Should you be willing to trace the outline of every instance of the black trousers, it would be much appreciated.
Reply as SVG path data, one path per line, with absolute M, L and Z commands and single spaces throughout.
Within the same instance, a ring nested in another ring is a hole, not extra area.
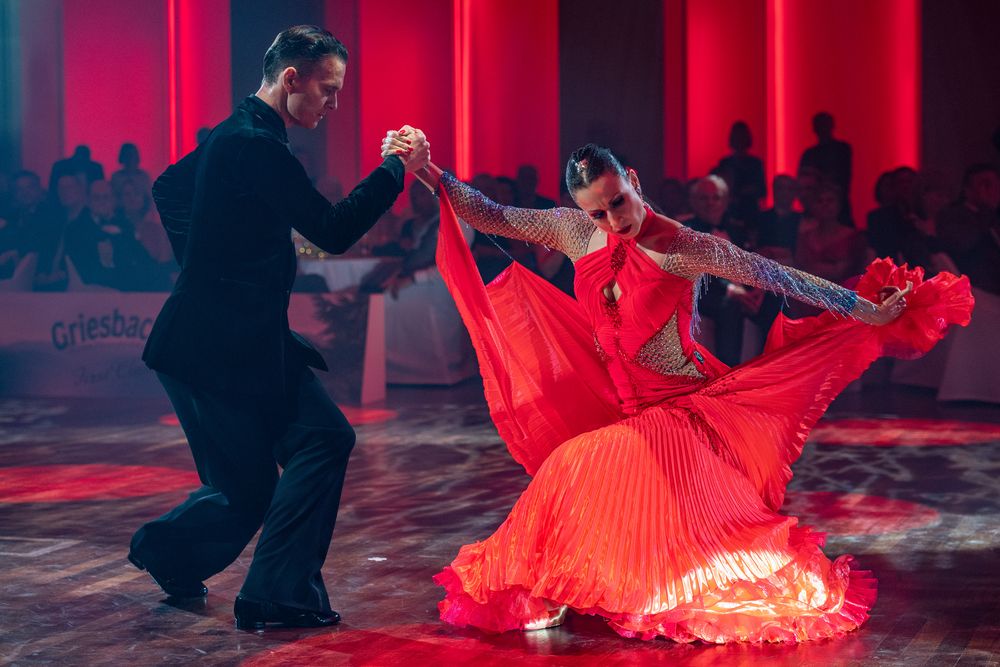
M 185 433 L 203 486 L 172 511 L 138 529 L 131 542 L 133 553 L 159 576 L 203 580 L 223 570 L 237 558 L 260 527 L 264 525 L 241 594 L 307 610 L 329 612 L 330 604 L 321 574 L 335 524 L 349 455 L 355 443 L 355 432 L 313 373 L 306 369 L 301 375 L 295 405 L 274 404 L 274 400 L 205 391 L 159 373 L 160 377 Z

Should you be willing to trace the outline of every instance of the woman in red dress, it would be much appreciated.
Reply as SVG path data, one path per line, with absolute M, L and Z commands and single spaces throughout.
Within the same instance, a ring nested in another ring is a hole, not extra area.
M 824 537 L 779 512 L 791 470 L 810 429 L 839 391 L 889 348 L 898 353 L 929 349 L 951 322 L 967 323 L 972 304 L 967 279 L 948 276 L 924 282 L 920 270 L 904 271 L 883 260 L 872 265 L 854 292 L 742 250 L 718 238 L 691 230 L 645 206 L 636 172 L 624 169 L 608 150 L 590 144 L 575 152 L 567 164 L 567 184 L 580 209 L 531 210 L 500 206 L 431 164 L 421 179 L 441 196 L 442 215 L 438 262 L 477 349 L 491 415 L 512 454 L 534 478 L 497 531 L 482 541 L 466 545 L 435 580 L 447 590 L 440 614 L 447 623 L 496 631 L 550 627 L 561 622 L 567 610 L 602 616 L 622 636 L 710 642 L 808 641 L 857 629 L 875 600 L 875 580 L 845 555 L 831 561 L 820 550 Z M 730 370 L 692 338 L 698 282 L 704 273 L 771 290 L 825 309 L 824 315 L 799 321 L 778 320 L 764 355 Z M 484 288 L 459 233 L 455 214 L 481 231 L 544 244 L 565 253 L 576 265 L 576 302 L 515 264 Z M 382 146 L 385 153 L 405 150 L 404 138 L 391 132 Z

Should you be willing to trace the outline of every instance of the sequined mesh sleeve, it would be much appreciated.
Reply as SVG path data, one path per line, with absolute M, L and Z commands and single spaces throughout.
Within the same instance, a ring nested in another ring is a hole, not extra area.
M 831 282 L 742 249 L 723 239 L 686 228 L 681 228 L 663 261 L 663 268 L 672 273 L 693 279 L 705 273 L 721 277 L 735 282 L 768 290 L 843 315 L 858 315 L 860 311 L 875 312 L 875 305 L 850 290 Z
M 539 210 L 503 206 L 493 201 L 477 190 L 461 182 L 446 171 L 441 178 L 440 185 L 447 193 L 457 215 L 480 232 L 541 244 L 561 251 L 575 261 L 586 253 L 589 240 L 596 229 L 582 210 L 567 208 Z

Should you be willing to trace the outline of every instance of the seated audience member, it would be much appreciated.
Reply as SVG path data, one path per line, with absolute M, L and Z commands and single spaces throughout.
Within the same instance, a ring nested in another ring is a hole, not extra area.
M 35 278 L 35 291 L 58 291 L 65 290 L 68 283 L 68 277 L 65 259 L 66 255 L 66 234 L 68 229 L 79 224 L 81 218 L 89 215 L 87 208 L 87 183 L 85 173 L 65 173 L 58 178 L 55 184 L 57 201 L 59 206 L 58 225 L 49 228 L 44 238 L 39 239 L 40 243 L 39 260 Z
M 687 188 L 683 182 L 675 178 L 666 178 L 661 182 L 656 202 L 664 214 L 675 220 L 682 221 L 690 217 L 691 213 Z
M 780 174 L 773 179 L 774 207 L 760 214 L 754 246 L 755 252 L 789 266 L 794 265 L 795 253 L 802 214 L 794 210 L 797 194 L 797 180 L 788 175 Z M 747 288 L 748 296 L 744 299 L 743 308 L 745 314 L 758 329 L 758 349 L 753 350 L 754 355 L 762 352 L 767 334 L 777 315 L 784 307 L 785 299 L 778 295 L 764 291 Z
M 100 284 L 126 291 L 168 291 L 172 285 L 169 274 L 161 265 L 154 261 L 136 237 L 129 221 L 121 212 L 116 211 L 116 201 L 110 184 L 106 181 L 96 181 L 90 185 L 89 206 L 89 215 L 81 217 L 67 228 L 66 252 L 77 268 L 83 282 Z
M 412 215 L 403 223 L 399 243 L 403 253 L 401 258 L 383 260 L 361 280 L 361 290 L 367 292 L 380 292 L 387 291 L 395 298 L 401 289 L 412 283 L 416 272 L 434 266 L 439 222 L 439 211 L 437 201 L 433 194 L 418 181 L 414 181 L 409 190 L 409 195 Z
M 799 269 L 839 284 L 844 284 L 850 279 L 860 274 L 864 268 L 867 257 L 864 233 L 844 224 L 840 209 L 843 198 L 839 186 L 828 181 L 818 188 L 813 218 L 802 220 L 796 245 L 795 266 Z M 816 311 L 795 301 L 791 312 L 797 316 Z
M 97 205 L 98 210 L 105 212 L 110 203 L 111 217 L 114 213 L 114 196 L 107 181 L 101 180 L 92 182 L 90 189 L 89 206 L 81 210 L 80 214 L 68 220 L 64 237 L 64 252 L 75 268 L 83 283 L 115 287 L 113 250 L 111 244 L 110 220 L 100 220 L 91 206 Z
M 802 219 L 802 214 L 793 209 L 797 198 L 797 182 L 792 176 L 778 173 L 773 180 L 774 206 L 770 209 L 761 213 L 757 227 L 757 236 L 755 244 L 756 252 L 787 265 L 793 263 L 794 253 L 797 241 L 799 227 Z
M 517 193 L 518 189 L 517 182 L 512 178 L 505 176 L 497 176 L 495 179 L 498 199 L 496 201 L 502 205 L 507 206 L 517 206 Z
M 159 264 L 169 267 L 175 266 L 172 249 L 152 202 L 151 193 L 140 189 L 132 182 L 126 182 L 122 184 L 121 197 L 119 202 L 121 213 L 134 230 L 135 236 L 153 259 Z
M 520 166 L 517 172 L 515 197 L 517 206 L 524 208 L 539 209 L 548 209 L 556 207 L 556 202 L 537 193 L 538 173 L 534 166 L 525 164 Z
M 13 222 L 4 217 L 0 217 L 0 280 L 5 280 L 12 276 L 20 258 L 20 254 L 18 249 L 19 243 L 19 235 Z
M 140 157 L 138 147 L 132 143 L 123 143 L 119 150 L 118 161 L 122 168 L 112 174 L 110 183 L 116 197 L 120 199 L 122 195 L 122 190 L 125 183 L 131 183 L 141 192 L 151 192 L 152 183 L 149 174 L 139 167 Z
M 1000 295 L 1000 216 L 997 211 L 1000 206 L 1000 172 L 996 166 L 984 163 L 970 166 L 964 174 L 961 200 L 941 210 L 936 218 L 936 228 L 941 247 L 951 258 L 960 271 L 968 276 L 973 287 L 995 294 Z
M 818 169 L 810 167 L 800 167 L 796 177 L 796 181 L 798 196 L 798 200 L 802 209 L 802 215 L 803 219 L 810 219 L 816 217 L 814 212 L 819 188 L 824 180 L 821 173 Z
M 11 179 L 7 172 L 0 171 L 0 218 L 9 219 L 11 215 L 13 204 L 13 199 Z
M 756 312 L 760 305 L 760 290 L 752 290 L 721 278 L 706 276 L 704 288 L 698 302 L 698 309 L 703 316 L 714 323 L 714 354 L 727 365 L 737 365 L 741 358 L 743 334 L 743 319 L 746 311 Z M 694 215 L 683 223 L 697 231 L 711 234 L 728 240 L 741 247 L 745 247 L 747 242 L 743 226 L 735 223 L 729 212 L 728 187 L 723 179 L 716 175 L 710 175 L 693 182 L 689 202 Z
M 10 186 L 10 180 L 5 172 L 0 172 L 0 280 L 10 278 L 20 258 L 20 245 L 21 241 L 19 227 L 13 213 L 13 199 Z
M 484 282 L 488 283 L 498 276 L 514 259 L 534 270 L 534 257 L 528 244 L 497 236 L 492 236 L 476 231 L 472 251 L 477 267 Z M 495 178 L 488 173 L 479 173 L 469 183 L 493 201 L 500 201 L 503 197 L 502 191 Z
M 876 198 L 880 205 L 867 215 L 867 231 L 868 241 L 876 256 L 891 258 L 898 263 L 902 262 L 903 246 L 907 236 L 915 229 L 916 211 L 916 192 L 917 176 L 916 171 L 908 167 L 901 167 L 881 176 L 876 184 Z
M 940 213 L 954 198 L 946 184 L 946 179 L 940 175 L 926 172 L 920 175 L 917 190 L 916 214 L 912 222 L 916 233 L 910 235 L 903 247 L 903 259 L 910 264 L 923 266 L 929 276 L 943 271 L 955 274 L 961 273 L 952 259 L 942 248 L 937 235 L 936 219 Z

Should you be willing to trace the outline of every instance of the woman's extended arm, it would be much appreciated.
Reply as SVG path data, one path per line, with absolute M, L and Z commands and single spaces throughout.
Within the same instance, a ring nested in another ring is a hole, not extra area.
M 663 268 L 673 273 L 693 278 L 702 273 L 712 274 L 736 282 L 769 290 L 836 313 L 849 316 L 869 324 L 879 325 L 889 323 L 901 314 L 905 304 L 905 294 L 908 290 L 898 291 L 876 304 L 839 285 L 739 248 L 723 239 L 684 228 L 679 231 L 664 260 Z
M 463 183 L 450 174 L 431 163 L 414 174 L 429 188 L 437 194 L 441 188 L 445 191 L 457 215 L 476 229 L 482 232 L 541 244 L 564 253 L 574 261 L 586 253 L 590 238 L 596 229 L 585 213 L 577 209 L 563 208 L 540 210 L 503 206 L 493 201 L 477 190 Z

